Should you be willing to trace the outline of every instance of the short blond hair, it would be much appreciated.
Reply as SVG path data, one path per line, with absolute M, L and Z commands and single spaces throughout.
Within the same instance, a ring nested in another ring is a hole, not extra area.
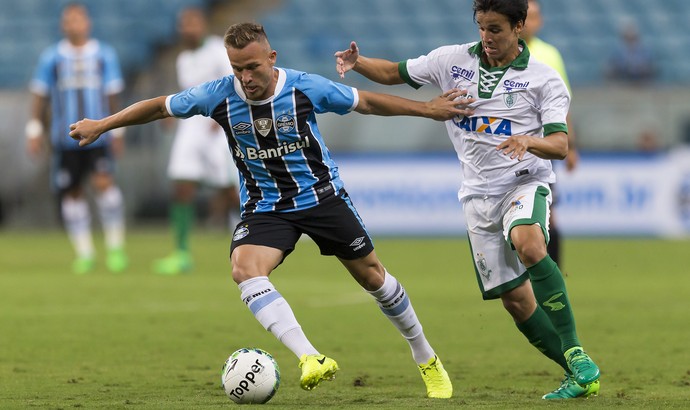
M 225 46 L 237 49 L 242 49 L 253 42 L 264 42 L 268 43 L 268 39 L 263 26 L 257 23 L 238 23 L 229 27 L 226 32 L 224 38 L 224 42 Z

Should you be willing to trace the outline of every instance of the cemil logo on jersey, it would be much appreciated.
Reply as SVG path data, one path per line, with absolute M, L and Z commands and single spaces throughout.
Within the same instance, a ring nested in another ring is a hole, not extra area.
M 251 129 L 252 127 L 250 123 L 244 122 L 240 122 L 232 126 L 233 132 L 234 130 L 235 135 L 246 135 L 252 133 Z
M 266 137 L 270 132 L 273 122 L 271 119 L 265 118 L 261 118 L 254 120 L 253 124 L 261 136 Z
M 451 75 L 454 80 L 458 80 L 461 78 L 463 78 L 471 81 L 475 75 L 475 71 L 460 67 L 454 65 L 454 66 L 451 67 Z
M 295 126 L 295 120 L 292 116 L 285 114 L 276 117 L 276 127 L 279 132 L 284 133 L 288 133 L 294 130 Z

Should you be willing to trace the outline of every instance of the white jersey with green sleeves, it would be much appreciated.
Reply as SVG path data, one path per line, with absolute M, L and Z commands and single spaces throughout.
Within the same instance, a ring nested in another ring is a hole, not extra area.
M 475 112 L 472 117 L 457 117 L 446 122 L 447 130 L 462 166 L 462 182 L 458 197 L 502 195 L 519 185 L 535 182 L 549 184 L 556 181 L 550 162 L 527 152 L 520 162 L 496 150 L 497 146 L 512 135 L 544 136 L 554 132 L 567 132 L 566 117 L 569 109 L 570 95 L 560 75 L 552 68 L 532 58 L 524 42 L 520 40 L 521 53 L 510 65 L 502 67 L 489 67 L 480 61 L 482 47 L 480 42 L 439 47 L 426 55 L 400 62 L 399 71 L 402 77 L 409 85 L 418 88 L 426 84 L 432 84 L 445 91 L 455 88 L 467 90 L 468 96 L 478 99 L 472 106 Z

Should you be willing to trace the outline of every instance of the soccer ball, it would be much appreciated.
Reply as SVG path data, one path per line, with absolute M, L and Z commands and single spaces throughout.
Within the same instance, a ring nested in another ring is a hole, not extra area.
M 237 404 L 262 404 L 268 402 L 276 393 L 280 384 L 280 371 L 277 363 L 269 353 L 259 348 L 241 348 L 231 354 L 223 366 L 221 377 L 222 386 L 227 396 Z

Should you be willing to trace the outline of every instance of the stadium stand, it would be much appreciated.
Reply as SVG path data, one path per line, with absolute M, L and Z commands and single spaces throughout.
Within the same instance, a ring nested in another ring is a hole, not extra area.
M 326 2 L 318 0 L 285 0 L 280 7 L 262 18 L 275 49 L 280 50 L 279 64 L 315 71 L 335 79 L 331 55 L 334 51 L 345 48 L 351 40 L 359 41 L 363 54 L 396 60 L 420 55 L 440 45 L 473 41 L 479 37 L 471 14 L 460 12 L 465 9 L 455 0 L 439 0 L 424 2 L 413 0 L 350 0 L 346 2 Z M 690 68 L 690 54 L 679 50 L 690 50 L 690 33 L 680 30 L 690 19 L 690 3 L 685 0 L 666 0 L 659 2 L 640 0 L 544 0 L 542 7 L 547 23 L 539 36 L 559 47 L 568 66 L 573 86 L 591 86 L 603 83 L 603 68 L 612 48 L 618 40 L 620 24 L 626 20 L 634 20 L 640 28 L 643 42 L 652 48 L 660 62 L 661 71 L 659 81 L 663 84 L 690 83 L 686 74 Z
M 142 1 L 120 0 L 87 0 L 79 2 L 86 5 L 92 17 L 94 37 L 102 39 L 113 45 L 118 52 L 124 72 L 128 75 L 142 70 L 153 60 L 157 46 L 172 44 L 175 40 L 175 30 L 176 14 L 182 7 L 196 5 L 210 5 L 214 1 L 206 0 L 148 0 Z M 65 0 L 50 1 L 42 0 L 0 0 L 0 63 L 0 88 L 12 89 L 25 88 L 29 80 L 40 53 L 44 48 L 61 38 L 59 16 L 64 5 L 71 1 Z
M 332 53 L 347 46 L 350 40 L 360 41 L 364 54 L 397 60 L 416 56 L 440 45 L 476 40 L 477 34 L 471 15 L 463 11 L 456 0 L 437 0 L 426 2 L 415 0 L 350 0 L 344 3 L 318 0 L 282 0 L 276 8 L 260 17 L 276 49 L 280 50 L 279 64 L 316 72 L 335 78 L 332 65 Z M 625 20 L 634 20 L 641 29 L 643 42 L 652 47 L 661 63 L 660 83 L 665 84 L 687 83 L 690 66 L 690 54 L 678 50 L 690 50 L 690 33 L 678 29 L 690 22 L 690 3 L 685 0 L 666 0 L 659 2 L 640 0 L 548 0 L 542 6 L 547 23 L 540 36 L 557 46 L 563 52 L 574 87 L 602 84 L 605 61 L 618 38 L 620 23 Z M 222 3 L 217 0 L 149 0 L 143 1 L 111 0 L 107 1 L 85 0 L 95 22 L 94 36 L 105 39 L 114 45 L 120 54 L 125 71 L 129 73 L 146 68 L 155 54 L 156 46 L 171 44 L 174 32 L 175 13 L 183 6 Z M 67 0 L 0 0 L 0 39 L 0 88 L 24 88 L 41 49 L 59 38 L 59 24 L 56 17 Z

